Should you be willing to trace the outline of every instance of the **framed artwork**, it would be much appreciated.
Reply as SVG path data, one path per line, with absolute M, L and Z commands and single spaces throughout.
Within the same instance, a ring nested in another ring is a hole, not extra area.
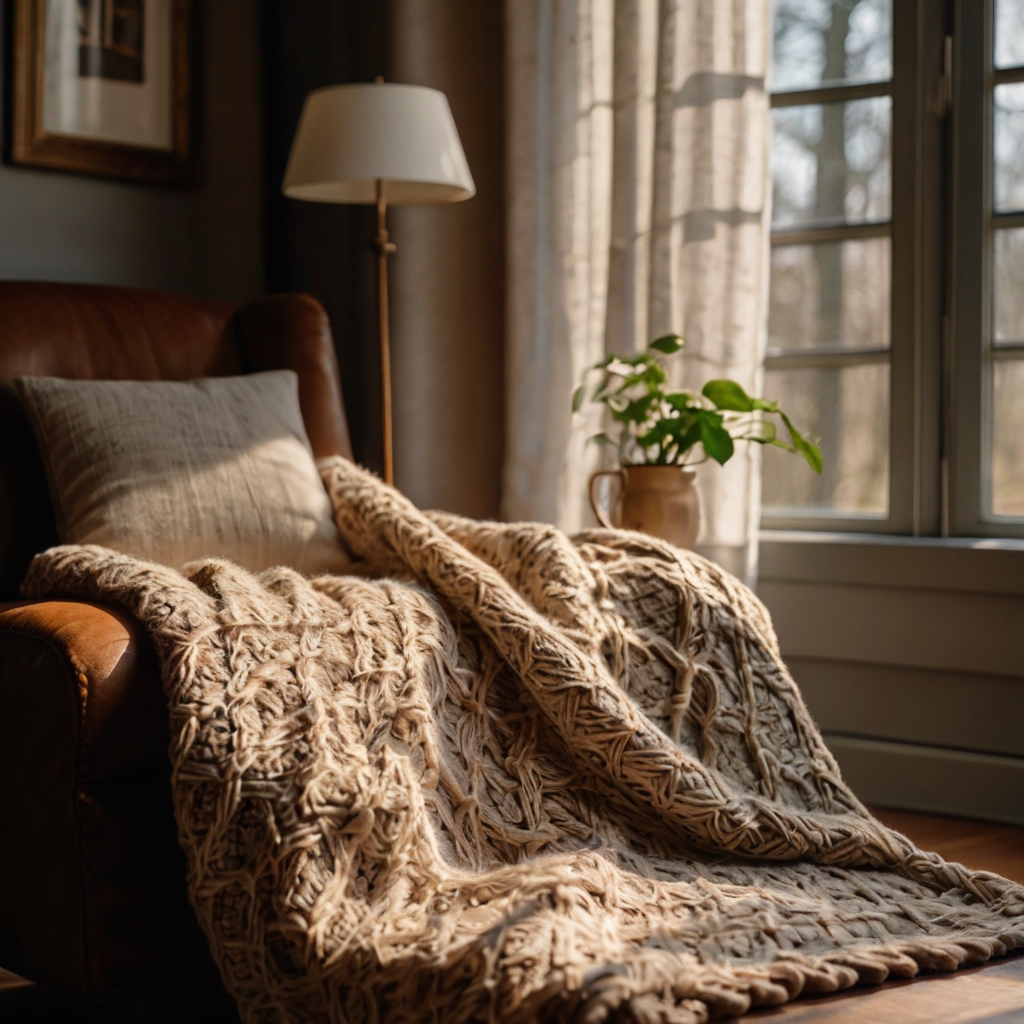
M 197 181 L 196 93 L 192 27 L 194 0 L 14 0 L 11 160 L 15 163 L 156 183 L 187 184 Z

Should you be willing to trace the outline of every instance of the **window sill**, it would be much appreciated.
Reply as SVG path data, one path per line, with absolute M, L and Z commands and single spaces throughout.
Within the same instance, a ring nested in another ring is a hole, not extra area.
M 912 537 L 862 533 L 789 530 L 762 530 L 759 535 L 760 547 L 759 580 L 924 589 L 1024 596 L 1024 539 Z

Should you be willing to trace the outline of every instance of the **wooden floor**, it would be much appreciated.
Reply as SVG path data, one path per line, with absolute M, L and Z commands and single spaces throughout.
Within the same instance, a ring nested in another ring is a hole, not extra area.
M 1024 1024 L 1024 954 L 956 973 L 890 983 L 870 989 L 861 988 L 832 997 L 799 1000 L 778 1009 L 755 1012 L 742 1017 L 744 1024 Z M 86 1011 L 61 997 L 0 971 L 0 1023 L 5 1024 L 94 1024 L 109 1022 L 147 1024 L 174 1020 L 175 1024 L 233 1024 L 238 1018 L 224 1006 L 222 994 L 211 990 L 208 1000 L 175 1005 L 180 993 L 143 994 L 114 1006 Z M 994 871 L 1024 884 L 1024 829 L 906 812 L 873 809 L 885 823 L 909 836 L 916 844 L 972 868 Z

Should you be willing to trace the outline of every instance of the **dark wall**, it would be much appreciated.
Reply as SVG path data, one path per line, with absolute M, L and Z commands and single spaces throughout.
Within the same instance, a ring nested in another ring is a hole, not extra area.
M 263 288 L 261 72 L 260 10 L 251 0 L 207 0 L 202 6 L 202 182 L 195 188 L 179 189 L 127 183 L 77 174 L 3 164 L 0 168 L 0 279 L 54 280 L 127 285 L 240 301 L 259 295 Z M 9 47 L 0 44 L 0 88 L 8 89 Z M 10 29 L 13 3 L 0 0 L 0 24 Z
M 504 240 L 503 4 L 490 0 L 264 0 L 266 137 L 267 281 L 269 290 L 310 290 L 326 305 L 334 326 L 356 458 L 379 471 L 381 459 L 375 263 L 369 244 L 375 227 L 372 208 L 286 201 L 279 192 L 291 143 L 306 93 L 317 86 L 384 79 L 439 88 L 447 94 L 479 193 L 472 199 L 454 206 L 395 209 L 388 219 L 399 252 L 391 260 L 391 294 L 396 484 L 421 507 L 438 507 L 477 517 L 498 516 L 503 436 Z
M 267 291 L 309 291 L 323 303 L 331 318 L 336 341 L 353 446 L 357 460 L 379 471 L 381 462 L 379 379 L 377 366 L 374 255 L 370 245 L 374 230 L 373 211 L 367 207 L 300 202 L 283 197 L 281 186 L 292 141 L 306 95 L 310 90 L 327 85 L 373 80 L 378 74 L 388 77 L 388 3 L 374 0 L 263 0 L 266 275 Z

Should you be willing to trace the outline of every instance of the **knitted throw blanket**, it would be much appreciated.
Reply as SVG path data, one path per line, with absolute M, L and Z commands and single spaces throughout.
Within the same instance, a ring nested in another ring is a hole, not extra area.
M 338 458 L 322 467 L 343 538 L 377 573 L 308 579 L 284 568 L 253 575 L 215 558 L 191 564 L 182 574 L 95 547 L 59 547 L 36 557 L 23 588 L 27 595 L 85 599 L 124 606 L 144 624 L 158 650 L 171 719 L 174 798 L 192 899 L 226 984 L 248 1022 L 564 1021 L 699 1022 L 815 993 L 983 961 L 1024 943 L 1024 889 L 998 876 L 947 863 L 874 820 L 845 785 L 784 666 L 766 611 L 743 585 L 698 556 L 636 534 L 598 530 L 572 539 L 541 525 L 483 523 L 423 512 L 365 472 Z

